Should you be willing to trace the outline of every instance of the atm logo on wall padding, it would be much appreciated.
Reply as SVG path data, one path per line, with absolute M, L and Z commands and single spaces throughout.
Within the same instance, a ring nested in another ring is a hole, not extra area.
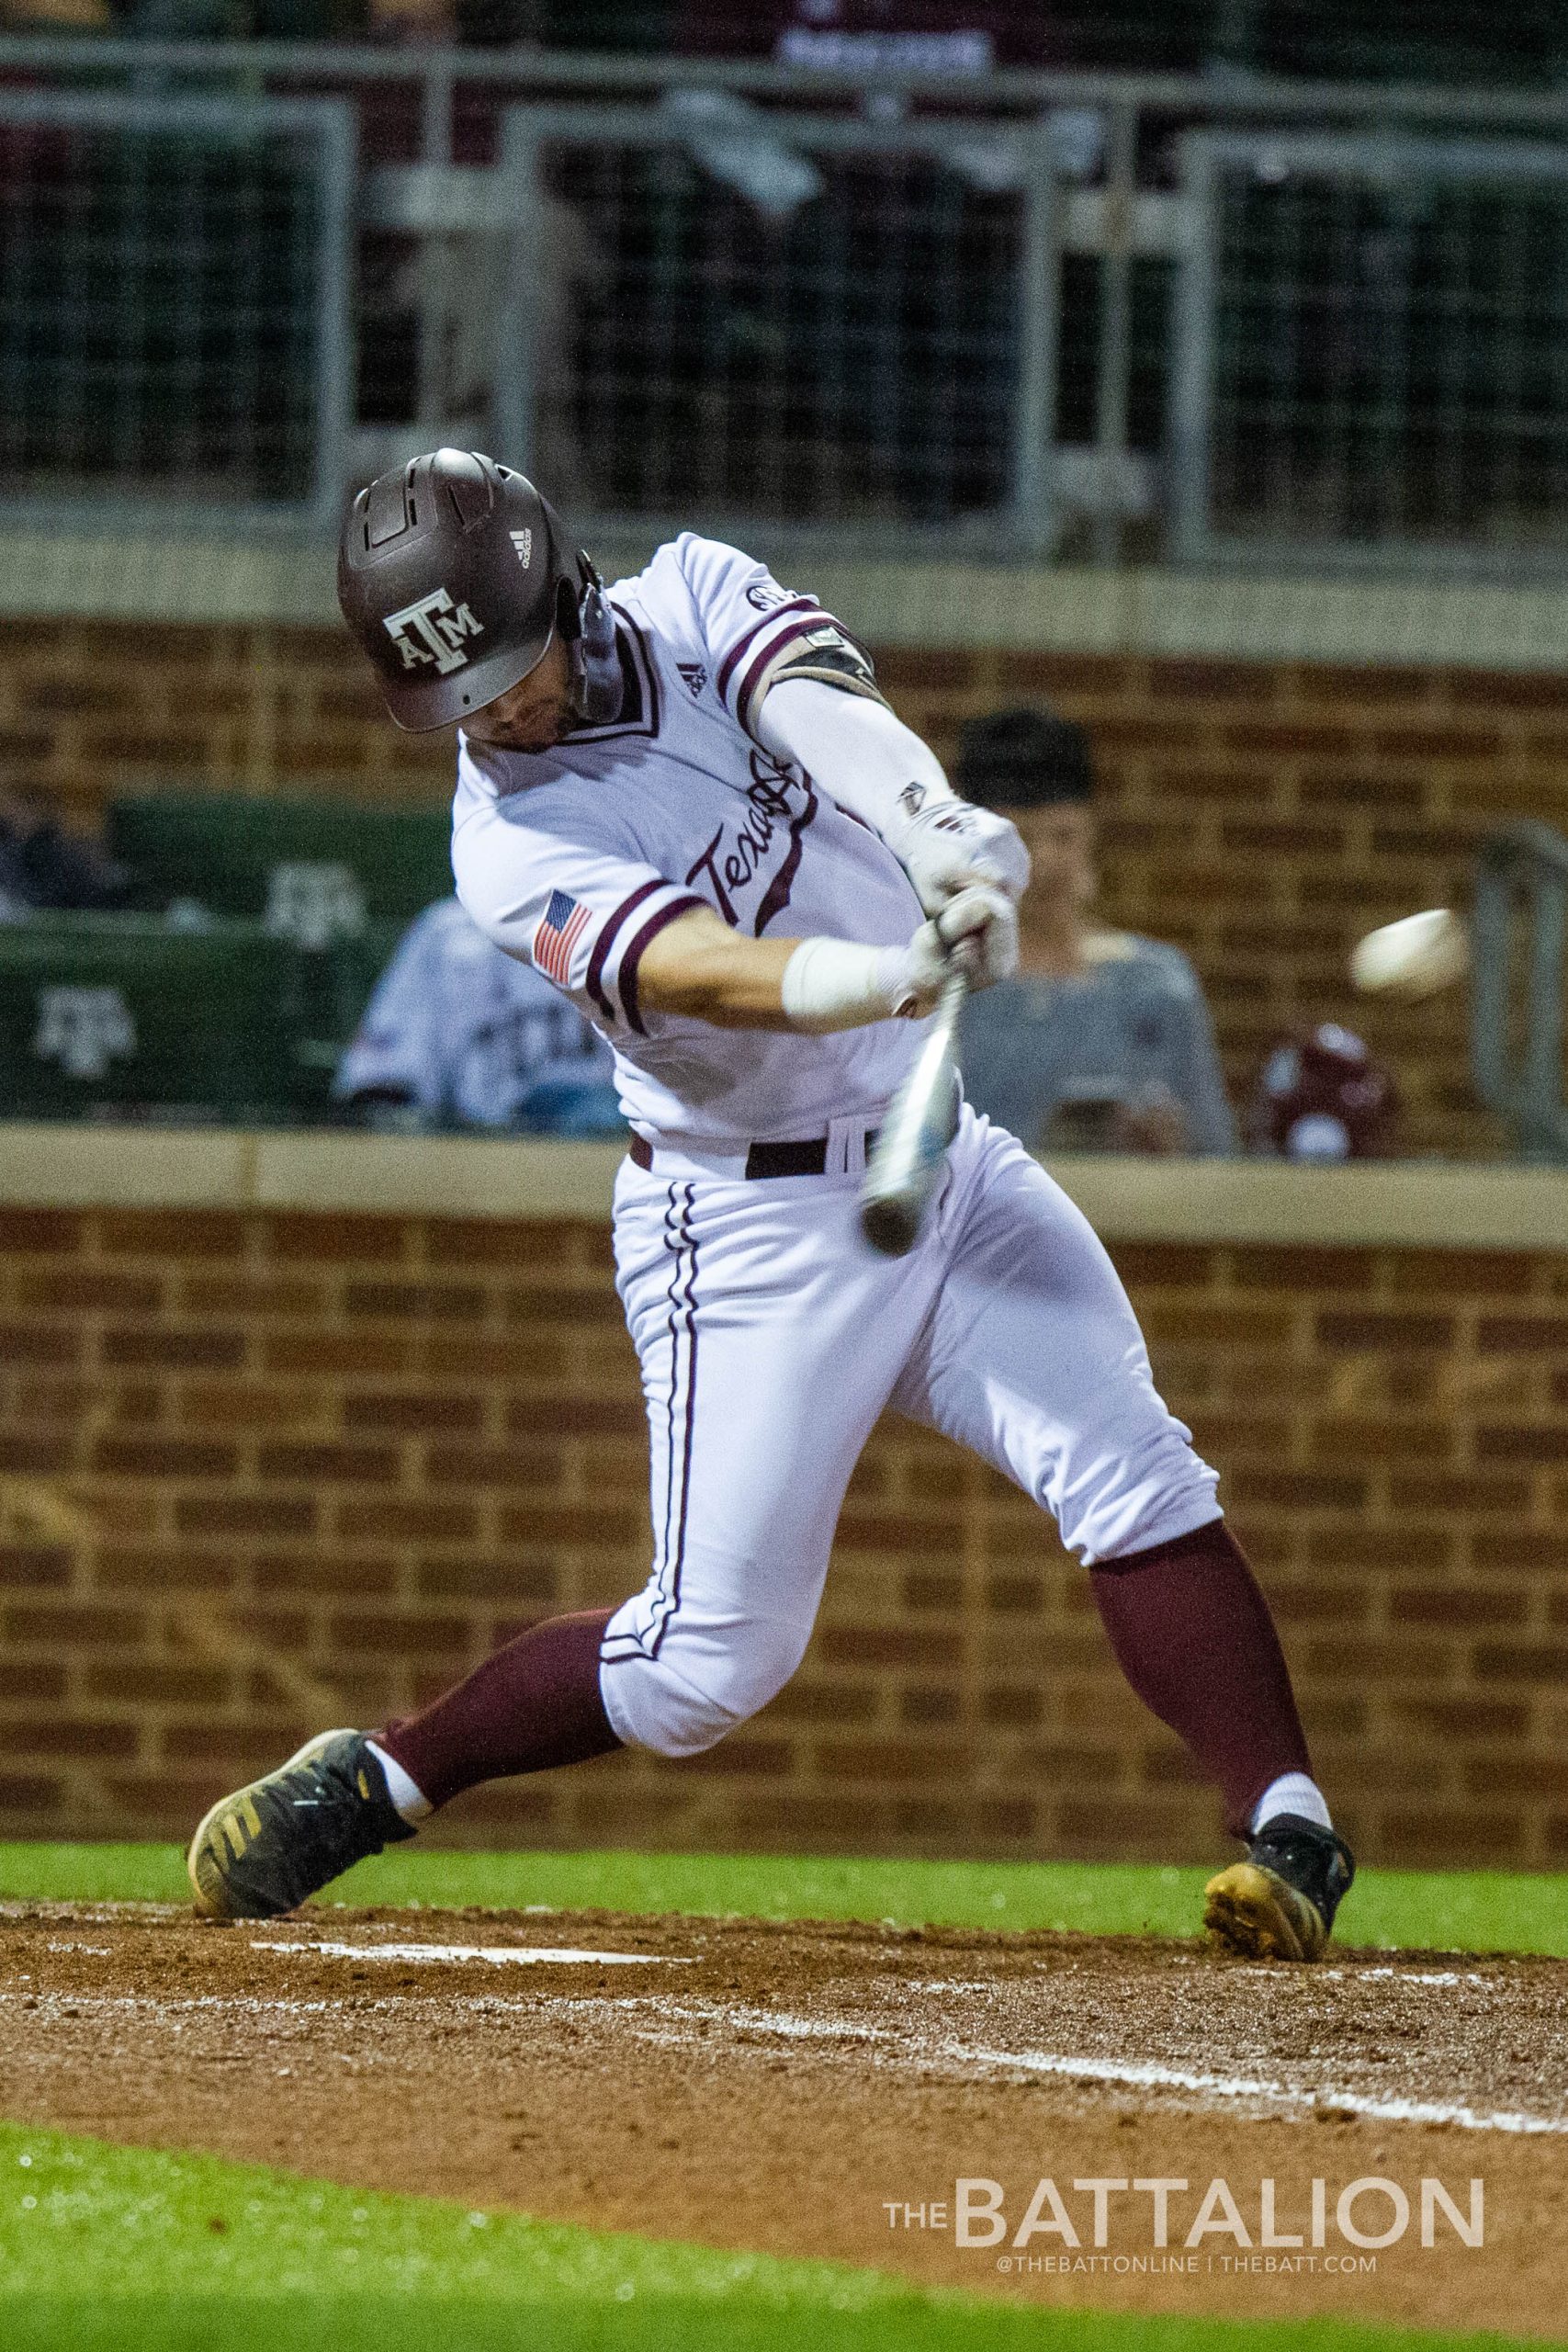
M 405 671 L 434 665 L 439 674 L 447 674 L 466 664 L 469 657 L 462 640 L 485 633 L 468 604 L 457 604 L 444 585 L 385 618 L 384 625 L 397 647 Z
M 134 1057 L 139 1045 L 134 1020 L 118 987 L 60 985 L 41 988 L 38 1000 L 39 1023 L 32 1047 L 39 1060 L 56 1062 L 67 1076 L 83 1081 L 106 1078 L 114 1060 Z

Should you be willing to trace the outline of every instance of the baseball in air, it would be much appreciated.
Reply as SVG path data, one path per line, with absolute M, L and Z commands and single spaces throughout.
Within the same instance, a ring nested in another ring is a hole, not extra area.
M 1440 908 L 1411 915 L 1371 931 L 1356 944 L 1349 960 L 1350 978 L 1359 990 L 1411 1001 L 1426 998 L 1463 978 L 1469 966 L 1469 947 L 1464 923 L 1450 910 Z

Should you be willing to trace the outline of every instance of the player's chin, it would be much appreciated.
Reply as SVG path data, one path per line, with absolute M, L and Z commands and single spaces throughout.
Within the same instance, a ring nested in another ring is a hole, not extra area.
M 468 729 L 470 739 L 492 747 L 528 753 L 543 752 L 558 745 L 570 730 L 572 719 L 569 711 L 562 711 L 524 723 L 498 724 L 486 728 Z

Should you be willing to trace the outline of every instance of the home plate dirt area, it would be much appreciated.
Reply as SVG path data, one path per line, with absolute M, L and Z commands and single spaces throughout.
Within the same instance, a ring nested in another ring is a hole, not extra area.
M 733 2247 L 839 2258 L 1011 2298 L 1234 2315 L 1328 2312 L 1555 2335 L 1568 2263 L 1568 1962 L 1340 1951 L 1317 1969 L 1236 1963 L 1191 1942 L 572 1914 L 312 1909 L 281 1921 L 217 1929 L 170 1906 L 0 1905 L 0 2108 L 14 2120 L 263 2161 L 341 2180 Z M 1145 2182 L 1168 2181 L 1164 2248 Z M 965 2192 L 969 2220 L 955 2223 L 959 2180 L 995 2184 Z M 1467 2245 L 1432 2180 L 1480 2243 Z

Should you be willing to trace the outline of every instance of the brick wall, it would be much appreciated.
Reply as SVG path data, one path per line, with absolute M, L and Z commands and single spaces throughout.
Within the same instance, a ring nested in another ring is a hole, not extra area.
M 644 1435 L 634 1364 L 607 1276 L 607 1234 L 595 1225 L 321 1215 L 0 1211 L 0 1834 L 119 1836 L 185 1832 L 208 1800 L 329 1722 L 371 1722 L 425 1696 L 530 1618 L 619 1597 L 645 1574 Z M 1325 1773 L 1354 1838 L 1382 1860 L 1568 1864 L 1568 1262 L 1558 1253 L 1137 1244 L 1118 1250 L 1168 1393 L 1226 1473 L 1223 1491 L 1277 1607 Z M 802 1673 L 770 1710 L 705 1758 L 680 1767 L 625 1756 L 462 1802 L 441 1833 L 481 1841 L 1201 1857 L 1217 1850 L 1214 1805 L 1118 1682 L 1078 1572 L 1030 1505 L 940 1441 L 889 1423 L 874 1439 L 849 1498 L 822 1619 Z
M 881 655 L 882 677 L 904 715 L 947 754 L 962 717 L 1016 695 L 1044 694 L 1091 729 L 1103 775 L 1103 909 L 1111 919 L 1174 940 L 1195 956 L 1215 1012 L 1233 1092 L 1243 1100 L 1272 1035 L 1300 1018 L 1349 1020 L 1394 1064 L 1406 1099 L 1405 1147 L 1413 1150 L 1493 1151 L 1498 1137 L 1469 1099 L 1461 995 L 1414 1009 L 1359 1005 L 1342 977 L 1348 945 L 1373 922 L 1461 897 L 1477 838 L 1504 816 L 1526 814 L 1568 829 L 1568 678 L 1559 675 L 1091 656 L 893 650 Z M 27 778 L 51 786 L 86 819 L 116 790 L 159 781 L 249 790 L 326 788 L 368 798 L 435 799 L 450 789 L 446 740 L 400 736 L 383 719 L 360 661 L 341 634 L 314 628 L 0 623 L 0 784 Z

